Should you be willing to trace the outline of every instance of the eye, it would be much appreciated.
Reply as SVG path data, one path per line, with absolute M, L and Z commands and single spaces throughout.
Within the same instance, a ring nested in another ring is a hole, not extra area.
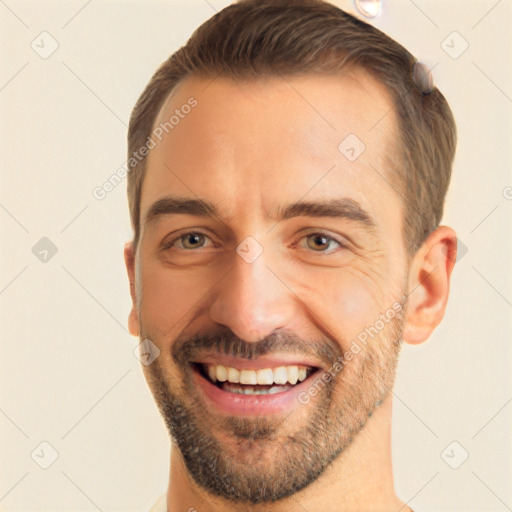
M 178 245 L 177 249 L 189 250 L 193 250 L 205 247 L 205 241 L 210 238 L 206 235 L 202 233 L 198 232 L 189 232 L 180 235 L 174 238 L 169 241 L 164 243 L 163 249 L 170 249 Z
M 179 250 L 191 251 L 202 248 L 209 247 L 206 244 L 210 237 L 200 232 L 192 231 L 180 235 L 175 237 L 170 240 L 163 243 L 161 248 L 164 250 L 175 248 Z M 324 233 L 319 232 L 310 234 L 304 237 L 294 244 L 294 247 L 304 240 L 306 241 L 306 247 L 317 253 L 328 254 L 336 251 L 336 247 L 345 249 L 346 245 L 340 241 Z M 305 244 L 299 244 L 302 246 Z
M 323 233 L 314 233 L 304 237 L 306 244 L 307 248 L 311 249 L 315 252 L 329 254 L 336 251 L 334 244 L 343 249 L 346 245 L 332 237 Z M 326 250 L 330 248 L 332 250 Z

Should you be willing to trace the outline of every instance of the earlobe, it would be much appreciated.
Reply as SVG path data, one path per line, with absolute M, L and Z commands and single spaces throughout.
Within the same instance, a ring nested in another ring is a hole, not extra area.
M 426 340 L 443 318 L 448 299 L 450 279 L 456 258 L 457 248 L 457 239 L 454 230 L 445 226 L 440 226 L 433 232 L 428 237 L 414 256 L 409 271 L 409 286 L 406 324 L 404 328 L 403 339 L 410 344 L 419 344 Z
M 130 293 L 132 301 L 132 307 L 128 317 L 128 328 L 130 333 L 134 336 L 138 337 L 140 333 L 140 327 L 137 303 L 136 289 L 135 282 L 136 278 L 135 265 L 135 258 L 133 242 L 127 242 L 124 247 L 124 257 L 129 281 Z

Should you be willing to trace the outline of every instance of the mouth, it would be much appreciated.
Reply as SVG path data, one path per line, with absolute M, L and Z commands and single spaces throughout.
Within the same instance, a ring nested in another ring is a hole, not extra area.
M 298 400 L 299 394 L 309 388 L 315 378 L 321 371 L 319 367 L 302 364 L 282 364 L 278 366 L 263 367 L 261 362 L 257 368 L 255 360 L 249 363 L 251 367 L 239 368 L 248 365 L 247 360 L 236 365 L 228 366 L 211 362 L 195 362 L 191 363 L 196 383 L 203 393 L 203 397 L 209 406 L 228 414 L 244 415 L 248 414 L 257 415 L 270 413 L 283 412 L 300 404 Z

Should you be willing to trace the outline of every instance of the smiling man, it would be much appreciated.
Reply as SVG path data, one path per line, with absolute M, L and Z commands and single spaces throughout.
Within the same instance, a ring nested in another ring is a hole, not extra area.
M 382 32 L 327 3 L 311 0 L 245 0 L 227 7 L 202 25 L 185 45 L 160 67 L 137 102 L 130 121 L 128 194 L 134 239 L 124 247 L 133 305 L 129 318 L 130 333 L 141 338 L 144 351 L 154 352 L 142 369 L 171 436 L 169 486 L 153 510 L 184 511 L 386 511 L 410 510 L 394 491 L 391 457 L 392 390 L 401 342 L 422 343 L 443 318 L 457 246 L 454 230 L 440 225 L 455 149 L 455 125 L 447 103 L 437 88 L 421 89 L 413 56 Z

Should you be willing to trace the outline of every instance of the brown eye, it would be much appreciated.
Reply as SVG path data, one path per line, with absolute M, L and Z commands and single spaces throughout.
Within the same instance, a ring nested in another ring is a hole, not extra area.
M 331 244 L 335 244 L 339 247 L 343 247 L 343 244 L 331 237 L 322 233 L 315 233 L 305 237 L 307 241 L 307 247 L 312 250 L 316 252 L 322 252 L 327 254 L 334 251 L 337 248 Z
M 193 233 L 188 233 L 179 237 L 178 240 L 182 240 L 182 244 L 185 249 L 194 249 L 203 246 L 205 241 L 206 236 L 200 233 L 195 233 L 191 232 Z
M 191 231 L 187 232 L 183 232 L 168 240 L 164 240 L 160 245 L 160 250 L 175 256 L 184 255 L 188 252 L 188 256 L 192 256 L 192 253 L 196 253 L 198 256 L 203 255 L 209 249 L 217 247 L 215 243 L 209 235 L 196 231 Z

